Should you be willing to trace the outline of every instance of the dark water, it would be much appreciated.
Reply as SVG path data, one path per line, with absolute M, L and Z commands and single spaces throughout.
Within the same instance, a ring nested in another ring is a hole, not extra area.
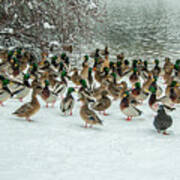
M 151 58 L 169 56 L 173 58 L 177 58 L 180 57 L 180 1 L 176 0 L 106 0 L 108 9 L 107 15 L 106 28 L 106 35 L 105 39 L 108 44 L 112 47 L 115 54 L 123 51 L 127 56 L 134 57 Z

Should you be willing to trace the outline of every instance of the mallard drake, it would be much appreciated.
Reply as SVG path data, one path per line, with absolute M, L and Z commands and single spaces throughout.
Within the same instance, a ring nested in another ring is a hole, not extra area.
M 56 95 L 61 97 L 61 99 L 63 99 L 63 95 L 67 88 L 68 84 L 67 79 L 66 81 L 67 73 L 66 71 L 62 71 L 61 76 L 61 81 L 58 81 L 56 80 L 54 85 L 52 89 L 52 90 Z M 50 79 L 51 81 L 51 78 Z
M 86 81 L 83 79 L 80 80 L 81 86 L 78 91 L 78 97 L 81 98 L 87 98 L 92 99 L 92 94 L 88 88 L 87 85 Z
M 95 110 L 100 112 L 103 111 L 103 115 L 107 116 L 108 114 L 104 111 L 106 110 L 110 107 L 111 103 L 111 102 L 110 98 L 107 97 L 108 93 L 108 92 L 104 90 L 104 91 L 101 92 L 101 98 L 99 99 L 98 100 L 95 104 L 93 104 L 92 108 Z
M 151 93 L 150 97 L 148 101 L 149 106 L 153 111 L 157 112 L 157 111 L 159 107 L 159 103 L 160 105 L 158 98 L 157 100 L 156 89 L 154 86 L 150 86 L 149 90 Z
M 49 89 L 49 86 L 50 84 L 48 80 L 45 80 L 45 86 L 42 90 L 41 94 L 41 98 L 46 102 L 46 106 L 48 109 L 48 105 L 51 104 L 52 104 L 52 108 L 56 102 L 56 101 L 58 97 L 54 92 Z
M 133 118 L 131 117 L 136 117 L 141 115 L 142 113 L 142 111 L 141 111 L 134 106 L 131 102 L 130 95 L 128 91 L 127 90 L 124 94 L 124 97 L 122 99 L 120 103 L 120 109 L 124 115 L 125 114 L 127 117 L 127 119 L 125 120 L 129 121 Z
M 39 94 L 41 90 L 42 90 L 40 86 L 33 86 L 32 98 L 31 101 L 23 105 L 14 112 L 13 114 L 19 117 L 25 117 L 27 121 L 30 121 L 28 122 L 33 121 L 29 118 L 40 110 L 40 104 L 36 96 L 38 95 L 36 94 Z
M 127 72 L 129 72 L 130 69 L 129 64 L 130 64 L 128 60 L 126 58 L 123 62 L 122 67 L 122 73 L 123 77 Z
M 81 100 L 83 104 L 80 109 L 80 114 L 81 118 L 85 121 L 85 126 L 83 127 L 88 128 L 88 124 L 90 124 L 90 128 L 91 127 L 96 124 L 100 124 L 101 125 L 103 124 L 99 117 L 97 115 L 93 110 L 89 109 L 88 104 L 90 100 L 89 100 L 85 98 L 80 98 L 80 102 Z
M 161 72 L 161 69 L 159 65 L 159 60 L 157 59 L 155 59 L 154 64 L 155 62 L 155 66 L 152 71 L 153 75 L 154 76 L 158 77 Z
M 148 62 L 146 59 L 143 63 L 143 65 L 141 71 L 141 76 L 144 80 L 148 79 L 148 78 L 150 71 L 148 69 Z
M 71 116 L 72 114 L 72 110 L 74 106 L 74 99 L 72 95 L 72 91 L 73 92 L 76 90 L 74 88 L 70 87 L 70 89 L 69 87 L 65 98 L 61 101 L 60 106 L 61 111 L 66 115 L 69 111 Z
M 109 68 L 107 67 L 105 67 L 102 72 L 98 70 L 95 71 L 95 76 L 94 76 L 96 81 L 100 83 L 102 83 L 103 79 L 104 81 L 108 76 L 109 72 Z
M 30 74 L 26 73 L 28 74 L 24 74 L 23 81 L 22 85 L 21 83 L 18 83 L 15 90 L 14 92 L 13 90 L 13 95 L 15 95 L 14 97 L 15 99 L 19 99 L 20 102 L 22 102 L 24 97 L 25 97 L 29 94 L 31 87 L 31 86 L 28 80 L 29 80 L 30 76 Z
M 135 83 L 135 87 L 136 88 L 132 89 L 131 94 L 137 101 L 141 101 L 142 102 L 147 99 L 147 98 L 149 94 L 148 92 L 144 91 L 141 87 L 141 86 L 140 82 L 136 82 L 138 83 Z
M 133 71 L 129 78 L 129 81 L 133 84 L 139 81 L 139 78 L 137 68 L 133 68 Z
M 152 80 L 152 82 L 150 86 L 152 86 L 156 89 L 156 93 L 157 97 L 160 97 L 162 95 L 163 91 L 163 90 L 157 83 L 157 76 L 155 76 Z
M 123 61 L 125 57 L 124 53 L 122 52 L 119 54 L 117 54 L 117 61 Z
M 13 96 L 13 95 L 9 88 L 8 89 L 8 84 L 11 82 L 7 79 L 3 79 L 1 84 L 2 88 L 0 90 L 0 105 L 3 106 L 4 106 L 3 103 L 4 102 L 6 101 Z

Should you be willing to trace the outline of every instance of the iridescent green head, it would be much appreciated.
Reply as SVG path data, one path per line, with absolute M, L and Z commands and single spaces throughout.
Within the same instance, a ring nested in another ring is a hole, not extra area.
M 125 97 L 129 96 L 129 91 L 125 91 L 123 95 Z
M 66 53 L 62 53 L 61 55 L 61 59 L 64 59 L 66 57 Z
M 91 67 L 87 70 L 90 72 L 92 72 L 92 68 Z
M 68 90 L 68 94 L 72 94 L 70 93 L 75 92 L 75 89 L 73 87 L 69 87 Z
M 116 73 L 113 72 L 112 75 L 115 79 L 117 77 Z
M 104 70 L 107 74 L 109 72 L 109 68 L 108 67 L 104 67 Z
M 14 63 L 19 63 L 19 61 L 15 56 L 13 59 Z
M 177 59 L 175 63 L 176 64 L 180 65 L 180 59 Z
M 122 64 L 122 62 L 118 61 L 117 63 L 117 67 L 120 67 Z
M 27 80 L 30 78 L 30 74 L 28 73 L 24 75 L 24 79 Z
M 158 77 L 156 76 L 155 77 L 154 75 L 153 80 L 155 83 L 158 79 Z
M 11 56 L 15 53 L 13 51 L 9 51 L 8 54 L 8 56 Z
M 175 63 L 177 64 L 174 65 L 174 69 L 178 71 L 180 68 L 180 64 Z
M 175 87 L 177 83 L 177 81 L 172 81 L 170 86 L 173 87 Z
M 136 82 L 135 85 L 136 88 L 141 88 L 141 86 L 140 82 Z
M 23 50 L 19 48 L 19 49 L 16 50 L 17 54 L 19 54 L 20 55 L 22 51 Z
M 45 85 L 48 86 L 50 85 L 48 84 L 50 84 L 48 80 L 45 80 Z
M 137 72 L 137 68 L 135 68 L 137 67 L 133 68 L 133 72 L 136 73 Z
M 62 71 L 61 76 L 64 77 L 66 76 L 67 72 L 66 71 Z
M 152 93 L 156 93 L 156 88 L 154 86 L 150 86 L 149 91 Z
M 145 67 L 146 66 L 148 65 L 148 61 L 146 59 L 144 62 Z
M 124 63 L 125 65 L 129 65 L 129 61 L 127 60 L 125 60 Z
M 52 61 L 56 61 L 58 57 L 57 56 L 53 56 L 52 59 Z
M 111 61 L 109 64 L 111 68 L 114 64 L 115 63 Z
M 7 86 L 10 82 L 9 79 L 5 79 L 1 82 L 3 82 L 3 86 Z
M 94 57 L 96 58 L 94 59 L 96 63 L 100 60 L 99 59 L 98 57 Z
M 159 60 L 157 59 L 155 59 L 155 64 L 158 65 L 159 64 Z
M 83 79 L 80 80 L 81 85 L 85 88 L 87 87 L 87 84 L 85 80 Z
M 37 69 L 38 65 L 37 63 L 33 63 L 33 68 L 36 69 Z
M 85 55 L 84 58 L 85 61 L 88 61 L 89 60 L 89 56 L 87 55 Z

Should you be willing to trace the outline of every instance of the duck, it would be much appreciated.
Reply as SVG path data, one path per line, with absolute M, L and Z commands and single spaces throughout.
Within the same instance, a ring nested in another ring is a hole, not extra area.
M 0 105 L 3 106 L 5 105 L 3 103 L 12 97 L 13 95 L 9 88 L 8 89 L 8 84 L 12 82 L 9 81 L 9 79 L 3 79 L 1 83 L 1 87 L 2 87 L 0 90 Z
M 162 133 L 161 132 L 165 135 L 169 135 L 166 131 L 168 128 L 172 126 L 173 122 L 172 118 L 170 117 L 172 116 L 167 115 L 167 114 L 163 105 L 160 105 L 157 112 L 159 113 L 155 116 L 153 124 L 156 129 L 158 133 Z
M 143 83 L 142 88 L 145 92 L 149 92 L 149 88 L 151 85 L 154 79 L 153 80 L 153 76 L 152 72 L 148 72 L 147 77 L 147 78 Z
M 70 112 L 70 116 L 72 116 L 72 110 L 74 106 L 74 99 L 72 95 L 73 92 L 75 92 L 75 89 L 73 87 L 69 87 L 65 98 L 61 101 L 60 106 L 60 108 L 61 112 L 65 114 L 66 116 L 68 112 Z
M 101 55 L 106 56 L 110 55 L 109 54 L 109 51 L 108 46 L 105 46 L 104 50 L 100 50 Z
M 41 91 L 41 89 L 42 91 L 41 86 L 33 86 L 33 90 L 31 98 L 31 101 L 27 103 L 26 103 L 19 108 L 14 112 L 11 114 L 18 116 L 18 117 L 27 118 L 25 119 L 29 122 L 33 121 L 29 118 L 32 116 L 37 113 L 40 109 L 40 104 L 37 98 L 37 96 Z
M 132 89 L 131 94 L 137 101 L 144 102 L 142 101 L 146 100 L 149 95 L 149 93 L 145 91 L 141 88 L 141 86 L 140 82 L 136 82 L 135 84 L 135 88 Z
M 123 76 L 128 73 L 129 73 L 130 68 L 129 65 L 130 64 L 128 60 L 126 58 L 123 62 L 122 67 L 122 72 Z
M 78 97 L 80 98 L 84 98 L 85 97 L 86 98 L 93 99 L 92 94 L 92 93 L 89 89 L 87 85 L 87 84 L 86 80 L 82 79 L 80 81 L 81 86 L 78 91 Z
M 102 73 L 100 70 L 96 70 L 95 72 L 95 76 L 94 77 L 97 82 L 102 83 L 102 81 L 106 79 L 107 77 L 108 79 L 109 72 L 109 68 L 108 67 L 104 67 Z
M 155 66 L 152 71 L 153 75 L 154 76 L 158 77 L 161 72 L 161 69 L 159 65 L 159 60 L 157 59 L 155 59 L 154 64 L 155 62 Z
M 67 72 L 66 71 L 62 71 L 61 76 L 61 81 L 55 80 L 55 82 L 54 86 L 51 87 L 53 87 L 52 90 L 56 95 L 61 97 L 62 100 L 63 98 L 63 96 L 68 86 L 68 81 L 67 83 L 66 76 L 68 78 Z M 49 80 L 51 81 L 51 76 Z
M 141 78 L 142 76 L 143 80 L 147 80 L 148 78 L 149 73 L 150 71 L 148 69 L 148 61 L 147 60 L 143 61 L 143 63 L 141 73 Z
M 102 125 L 103 125 L 103 122 L 102 121 L 94 111 L 90 109 L 89 108 L 88 106 L 89 102 L 92 102 L 92 100 L 87 100 L 89 99 L 82 97 L 84 98 L 80 98 L 80 100 L 83 104 L 80 109 L 80 114 L 81 118 L 85 121 L 85 126 L 83 127 L 88 128 L 88 124 L 89 125 L 90 125 L 89 127 L 92 128 L 92 126 L 97 124 Z
M 97 100 L 98 101 L 94 103 L 92 107 L 94 110 L 101 112 L 103 111 L 103 115 L 105 116 L 109 115 L 105 112 L 111 105 L 111 100 L 112 99 L 108 98 L 107 94 L 108 96 L 108 91 L 105 90 L 101 92 L 101 98 Z
M 156 89 L 154 86 L 150 86 L 149 91 L 150 93 L 151 91 L 150 99 L 149 97 L 148 103 L 150 108 L 155 112 L 157 112 L 158 109 L 160 104 L 158 98 L 157 100 Z
M 24 74 L 23 81 L 23 83 L 17 83 L 16 89 L 17 90 L 13 91 L 13 95 L 15 95 L 14 97 L 15 99 L 19 99 L 20 102 L 23 102 L 23 100 L 30 92 L 31 86 L 29 82 L 30 74 L 26 73 L 28 74 Z
M 103 90 L 107 90 L 107 85 L 109 84 L 105 81 L 104 81 L 99 85 L 101 86 L 97 87 L 94 86 L 92 90 L 92 95 L 97 101 L 100 97 L 101 99 L 101 93 Z
M 132 117 L 136 117 L 141 115 L 142 113 L 142 111 L 135 107 L 131 102 L 130 95 L 129 91 L 125 91 L 124 95 L 123 95 L 124 97 L 122 99 L 120 103 L 120 108 L 121 112 L 127 116 L 126 120 L 129 121 L 133 120 L 132 119 Z
M 73 73 L 71 77 L 71 81 L 76 85 L 77 88 L 80 84 L 80 80 L 82 79 L 81 75 L 79 75 L 78 70 L 79 69 L 75 68 L 71 71 L 73 71 Z
M 52 104 L 52 107 L 54 107 L 54 103 L 55 104 L 58 97 L 57 98 L 57 94 L 56 94 L 52 91 L 49 89 L 49 86 L 50 84 L 48 80 L 45 80 L 45 86 L 42 90 L 41 94 L 41 98 L 46 102 L 46 108 L 48 108 L 49 104 Z
M 83 79 L 87 79 L 88 77 L 88 73 L 89 67 L 88 62 L 84 62 L 82 67 L 83 67 L 81 71 L 80 75 Z
M 156 89 L 156 93 L 157 97 L 161 97 L 162 93 L 163 93 L 163 89 L 157 84 L 157 81 L 158 77 L 156 76 L 154 76 L 152 80 L 152 82 L 150 86 L 152 86 Z
M 139 78 L 137 68 L 133 68 L 133 70 L 131 71 L 133 71 L 129 78 L 129 81 L 133 84 L 139 81 Z
M 166 57 L 165 59 L 165 63 L 164 64 L 163 69 L 165 73 L 170 74 L 172 73 L 174 66 L 175 65 L 171 62 L 170 58 Z
M 116 73 L 112 73 L 113 79 L 113 81 L 110 81 L 108 87 L 109 96 L 110 95 L 115 99 L 113 100 L 117 100 L 120 96 L 120 89 L 122 88 L 118 87 L 122 84 L 117 84 L 116 81 Z
M 106 68 L 105 67 L 109 68 L 109 60 L 108 55 L 105 55 L 105 58 L 102 64 L 102 69 Z

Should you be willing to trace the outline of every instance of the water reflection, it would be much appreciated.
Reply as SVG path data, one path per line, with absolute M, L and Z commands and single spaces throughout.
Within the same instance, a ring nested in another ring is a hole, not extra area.
M 139 57 L 139 56 L 148 58 L 157 57 L 161 57 L 168 56 L 176 58 L 180 56 L 180 6 L 180 1 L 176 0 L 138 0 L 117 0 L 109 1 L 107 0 L 108 10 L 106 34 L 106 41 L 114 48 L 114 53 L 118 51 L 118 52 L 123 51 L 129 56 L 134 57 Z

